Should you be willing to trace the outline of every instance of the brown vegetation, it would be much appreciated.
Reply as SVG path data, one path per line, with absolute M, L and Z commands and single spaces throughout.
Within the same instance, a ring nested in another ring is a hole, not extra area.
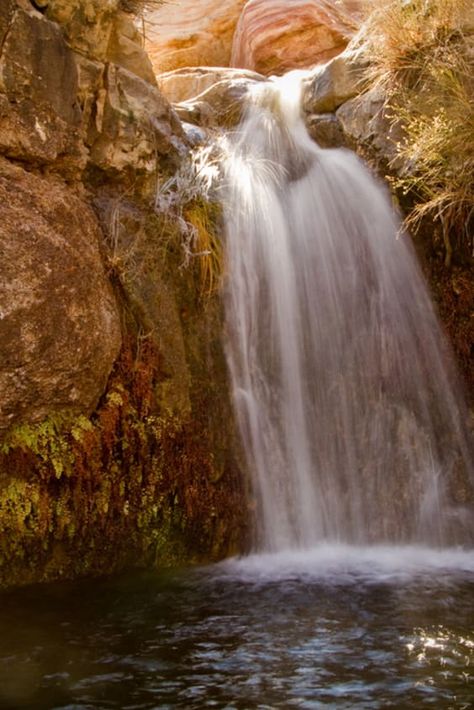
M 471 258 L 473 254 L 474 205 L 474 36 L 465 31 L 467 13 L 471 5 L 470 0 L 381 0 L 370 14 L 361 34 L 371 60 L 371 81 L 384 87 L 392 120 L 403 125 L 404 137 L 396 148 L 406 167 L 404 174 L 396 182 L 396 186 L 413 197 L 413 206 L 407 220 L 410 227 L 416 230 L 422 219 L 429 218 L 434 226 L 434 233 L 441 234 L 445 247 L 445 265 L 450 266 L 454 252 L 459 259 Z

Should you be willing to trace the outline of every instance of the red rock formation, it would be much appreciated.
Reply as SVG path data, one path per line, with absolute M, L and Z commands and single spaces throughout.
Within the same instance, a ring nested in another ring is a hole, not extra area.
M 308 67 L 325 62 L 338 54 L 343 50 L 357 25 L 357 12 L 360 5 L 359 0 L 248 0 L 242 12 L 234 37 L 231 61 L 231 66 L 250 69 L 266 75 L 283 73 L 291 69 Z
M 148 13 L 146 25 L 146 48 L 156 73 L 168 72 L 182 67 L 193 66 L 229 66 L 234 31 L 245 0 L 174 0 Z

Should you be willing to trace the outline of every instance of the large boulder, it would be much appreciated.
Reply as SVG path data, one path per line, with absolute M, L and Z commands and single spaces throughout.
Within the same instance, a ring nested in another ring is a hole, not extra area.
M 148 13 L 147 19 L 147 38 L 146 47 L 156 73 L 165 72 L 187 66 L 228 66 L 230 62 L 233 34 L 245 0 L 176 0 Z
M 266 75 L 282 74 L 291 69 L 309 67 L 326 62 L 344 50 L 358 23 L 358 10 L 361 3 L 357 0 L 344 0 L 336 3 L 325 0 L 248 0 L 243 10 L 234 36 L 231 62 L 232 66 L 251 69 Z
M 402 139 L 403 135 L 401 126 L 392 119 L 386 105 L 386 95 L 380 87 L 375 86 L 369 90 L 343 103 L 336 111 L 336 116 L 343 131 L 347 144 L 353 148 L 357 148 L 377 163 L 382 172 L 389 166 L 394 171 L 402 171 L 406 168 L 398 155 L 397 145 Z
M 15 423 L 38 421 L 50 416 L 91 413 L 102 394 L 121 343 L 120 321 L 115 300 L 106 276 L 99 249 L 100 230 L 94 214 L 87 205 L 59 180 L 37 176 L 2 159 L 0 163 L 0 203 L 2 207 L 2 218 L 0 222 L 0 241 L 2 257 L 0 267 L 0 430 Z

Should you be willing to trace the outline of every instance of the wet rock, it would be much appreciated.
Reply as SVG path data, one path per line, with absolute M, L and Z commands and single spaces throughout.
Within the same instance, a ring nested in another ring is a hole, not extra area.
M 92 412 L 101 396 L 121 342 L 120 322 L 116 304 L 104 270 L 99 249 L 100 231 L 94 214 L 85 203 L 59 181 L 36 176 L 1 159 L 0 168 L 0 202 L 2 206 L 0 237 L 2 256 L 0 267 L 0 429 L 17 422 L 33 422 L 49 416 Z
M 361 3 L 354 0 L 343 0 L 343 2 L 331 3 L 321 0 L 249 0 L 244 7 L 234 36 L 231 62 L 231 66 L 248 68 L 265 75 L 282 74 L 291 69 L 309 67 L 326 62 L 344 49 L 358 22 L 358 11 Z
M 306 120 L 306 125 L 309 133 L 313 139 L 317 142 L 320 147 L 324 148 L 341 147 L 346 145 L 346 139 L 341 125 L 334 113 L 311 115 Z
M 108 196 L 97 197 L 95 204 L 105 230 L 109 235 L 110 262 L 118 265 L 116 272 L 120 281 L 122 294 L 125 298 L 129 309 L 145 337 L 160 353 L 162 378 L 157 387 L 156 393 L 162 409 L 184 418 L 190 413 L 190 374 L 187 362 L 181 321 L 176 295 L 176 288 L 169 283 L 163 268 L 163 244 L 159 241 L 161 230 L 153 227 L 153 217 L 138 206 L 127 200 Z
M 165 3 L 147 16 L 147 35 L 146 48 L 156 73 L 168 72 L 177 68 L 189 66 L 228 66 L 230 62 L 233 35 L 244 0 L 176 0 L 172 3 Z

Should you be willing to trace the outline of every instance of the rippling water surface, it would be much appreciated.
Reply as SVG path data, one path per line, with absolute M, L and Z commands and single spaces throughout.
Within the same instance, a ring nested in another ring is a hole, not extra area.
M 309 552 L 260 556 L 226 562 L 213 567 L 162 574 L 133 574 L 108 580 L 55 585 L 4 594 L 0 599 L 0 708 L 67 708 L 71 709 L 220 708 L 472 708 L 474 695 L 474 554 L 451 550 L 437 552 L 414 548 L 358 548 L 321 546 Z

